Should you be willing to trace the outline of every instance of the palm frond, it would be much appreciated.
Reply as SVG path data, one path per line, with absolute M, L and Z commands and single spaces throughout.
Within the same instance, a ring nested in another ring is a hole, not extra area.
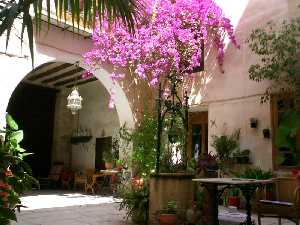
M 0 0 L 0 37 L 6 33 L 6 49 L 8 45 L 11 30 L 16 20 L 21 19 L 22 21 L 21 36 L 21 44 L 23 41 L 23 35 L 26 29 L 28 35 L 29 47 L 32 60 L 32 65 L 34 65 L 33 36 L 34 35 L 32 18 L 29 12 L 31 4 L 33 7 L 33 14 L 36 32 L 36 33 L 40 33 L 43 14 L 47 17 L 48 28 L 50 27 L 51 19 L 51 12 L 55 10 L 56 16 L 60 22 L 70 20 L 72 23 L 73 29 L 81 25 L 85 28 L 94 28 L 96 17 L 98 17 L 101 25 L 101 21 L 105 16 L 111 21 L 119 20 L 128 27 L 130 31 L 134 31 L 134 23 L 138 13 L 143 9 L 143 7 L 139 0 L 54 0 L 55 7 L 52 7 L 51 2 L 53 0 Z

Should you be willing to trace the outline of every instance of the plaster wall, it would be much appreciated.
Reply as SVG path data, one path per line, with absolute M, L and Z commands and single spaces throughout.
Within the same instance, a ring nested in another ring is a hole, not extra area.
M 262 129 L 267 128 L 271 129 L 270 103 L 260 104 L 260 97 L 271 83 L 263 82 L 258 83 L 249 79 L 248 68 L 253 64 L 257 63 L 259 59 L 249 49 L 246 41 L 253 29 L 265 26 L 267 22 L 272 21 L 280 24 L 282 20 L 296 17 L 300 12 L 298 0 L 270 0 L 266 1 L 258 0 L 242 0 L 233 2 L 229 0 L 218 0 L 217 2 L 223 9 L 227 17 L 229 17 L 235 27 L 235 34 L 242 47 L 238 51 L 230 42 L 225 49 L 224 74 L 216 64 L 215 53 L 206 48 L 207 52 L 205 66 L 205 71 L 201 73 L 202 80 L 195 83 L 191 93 L 191 102 L 193 111 L 207 109 L 209 118 L 209 151 L 215 151 L 210 145 L 212 135 L 230 134 L 236 129 L 241 129 L 241 134 L 240 143 L 242 149 L 250 149 L 252 153 L 252 160 L 256 166 L 259 166 L 264 169 L 272 169 L 272 139 L 263 139 Z M 257 118 L 259 122 L 258 129 L 251 129 L 249 124 L 251 116 Z
M 91 168 L 94 168 L 95 158 L 95 148 L 96 138 L 106 136 L 112 136 L 117 132 L 120 125 L 118 115 L 116 109 L 111 109 L 107 108 L 109 96 L 107 91 L 99 81 L 93 82 L 80 86 L 79 90 L 80 94 L 83 98 L 83 106 L 79 113 L 79 118 L 78 125 L 83 129 L 87 129 L 91 131 L 93 137 L 89 142 L 77 145 L 70 145 L 70 139 L 73 132 L 77 127 L 78 115 L 73 116 L 70 111 L 66 107 L 66 99 L 71 90 L 67 90 L 63 91 L 58 95 L 56 105 L 55 125 L 54 148 L 54 161 L 62 161 L 67 165 L 76 170 L 83 170 Z
M 118 115 L 116 109 L 110 109 L 106 106 L 108 106 L 109 97 L 108 93 L 105 89 L 101 84 L 102 83 L 96 81 L 92 83 L 85 85 L 80 88 L 80 93 L 86 100 L 80 113 L 79 125 L 84 128 L 91 129 L 93 137 L 91 141 L 86 144 L 80 145 L 73 145 L 72 152 L 72 167 L 75 169 L 82 169 L 95 168 L 95 150 L 96 138 L 107 136 L 113 136 L 117 133 L 120 126 Z

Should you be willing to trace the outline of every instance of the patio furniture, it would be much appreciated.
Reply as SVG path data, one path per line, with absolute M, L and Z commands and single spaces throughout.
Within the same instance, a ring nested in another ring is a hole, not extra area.
M 64 170 L 61 175 L 61 180 L 62 188 L 69 189 L 71 189 L 72 182 L 74 178 L 74 172 L 72 171 Z
M 87 181 L 87 177 L 86 174 L 81 171 L 76 171 L 74 174 L 74 182 L 73 189 L 79 188 L 77 187 L 80 186 L 84 187 L 83 191 L 84 189 L 85 191 L 85 185 Z
M 117 174 L 121 172 L 120 171 L 112 170 L 100 170 L 100 171 L 95 173 L 94 170 L 88 170 L 87 173 L 87 180 L 85 186 L 85 192 L 88 192 L 94 194 L 96 193 L 96 190 L 100 190 L 101 189 L 106 185 L 113 191 L 113 186 L 116 179 Z M 101 185 L 100 185 L 97 180 L 100 178 L 103 178 L 103 181 Z
M 247 216 L 246 221 L 242 224 L 249 225 L 253 224 L 251 217 L 251 212 L 252 208 L 251 204 L 251 200 L 255 194 L 257 188 L 273 182 L 273 180 L 262 180 L 250 179 L 228 178 L 204 178 L 202 179 L 193 179 L 194 182 L 198 182 L 205 187 L 209 194 L 210 199 L 211 203 L 211 207 L 210 216 L 209 214 L 211 225 L 219 225 L 218 214 L 218 203 L 221 196 L 225 190 L 229 188 L 236 187 L 240 189 L 246 200 L 246 208 Z M 203 212 L 206 213 L 208 212 Z
M 85 192 L 94 194 L 95 192 L 95 186 L 96 184 L 94 175 L 95 170 L 93 169 L 87 169 L 86 172 L 86 177 L 85 188 Z
M 287 179 L 289 178 L 279 178 L 275 180 L 276 182 L 276 200 L 267 200 L 263 199 L 263 195 L 261 189 L 260 189 L 258 193 L 260 198 L 256 203 L 256 209 L 258 217 L 258 224 L 261 225 L 261 218 L 265 217 L 269 217 L 278 218 L 278 224 L 281 225 L 281 218 L 287 219 L 293 222 L 297 225 L 300 225 L 300 182 L 293 178 Z

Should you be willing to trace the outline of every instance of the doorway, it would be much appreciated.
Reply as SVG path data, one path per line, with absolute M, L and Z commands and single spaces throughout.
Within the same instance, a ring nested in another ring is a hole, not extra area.
M 23 148 L 34 154 L 25 158 L 25 160 L 31 166 L 34 177 L 46 177 L 49 173 L 51 165 L 51 157 L 53 138 L 54 112 L 55 111 L 56 91 L 52 89 L 31 84 L 23 82 L 21 82 L 17 87 L 13 93 L 8 104 L 7 111 L 16 121 L 24 132 L 24 138 L 21 144 Z
M 199 156 L 204 154 L 208 152 L 208 113 L 209 112 L 206 111 L 202 112 L 190 112 L 189 115 L 189 119 L 188 124 L 189 122 L 188 139 L 188 153 L 190 157 L 193 157 L 198 158 Z
M 112 137 L 110 136 L 108 137 L 96 138 L 95 156 L 95 170 L 97 171 L 106 169 L 105 168 L 105 163 L 103 159 L 103 152 L 107 151 L 111 151 L 112 147 Z

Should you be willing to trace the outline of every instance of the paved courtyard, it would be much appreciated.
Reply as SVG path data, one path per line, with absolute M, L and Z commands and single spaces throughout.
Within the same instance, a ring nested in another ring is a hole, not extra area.
M 18 223 L 12 223 L 12 225 L 129 225 L 130 223 L 124 219 L 125 213 L 124 211 L 119 211 L 117 200 L 110 196 L 100 196 L 86 195 L 78 192 L 62 191 L 40 191 L 27 194 L 26 196 L 22 197 L 22 204 L 29 208 L 22 209 L 21 213 L 18 213 Z
M 133 225 L 124 218 L 126 212 L 118 210 L 118 200 L 110 196 L 106 196 L 86 195 L 81 193 L 69 191 L 40 191 L 29 193 L 22 198 L 22 204 L 29 208 L 22 209 L 21 213 L 18 213 L 18 223 L 12 223 L 12 225 Z M 245 214 L 233 210 L 229 210 L 224 208 L 220 208 L 220 215 L 221 225 L 237 225 L 245 218 Z M 278 225 L 277 219 L 272 219 L 269 218 L 261 220 L 263 225 Z M 283 225 L 292 225 L 293 223 L 283 220 Z M 253 218 L 256 219 L 255 215 Z

